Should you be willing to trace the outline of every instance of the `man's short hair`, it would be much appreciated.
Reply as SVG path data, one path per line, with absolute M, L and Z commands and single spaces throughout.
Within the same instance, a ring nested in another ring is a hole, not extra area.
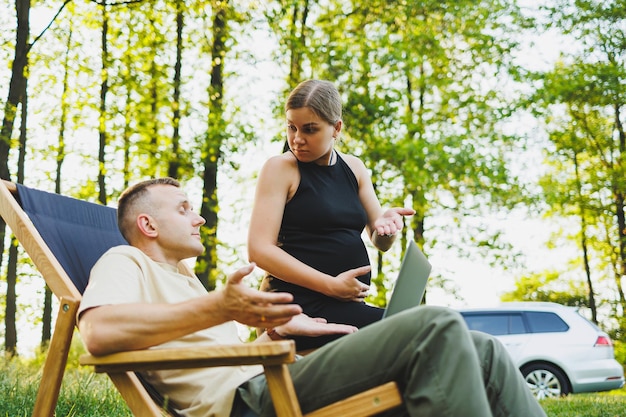
M 180 183 L 176 180 L 169 177 L 156 178 L 145 180 L 130 186 L 122 192 L 118 200 L 117 216 L 118 228 L 125 239 L 130 242 L 130 239 L 134 225 L 135 219 L 131 217 L 136 206 L 146 196 L 149 187 L 156 185 L 170 185 L 180 188 Z

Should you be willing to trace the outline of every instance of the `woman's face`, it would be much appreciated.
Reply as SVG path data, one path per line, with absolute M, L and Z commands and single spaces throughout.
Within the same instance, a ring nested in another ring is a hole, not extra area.
M 318 116 L 308 107 L 286 110 L 287 132 L 287 137 L 289 148 L 299 161 L 304 162 L 314 162 L 320 165 L 328 165 L 332 151 L 335 139 L 341 128 L 341 121 L 339 121 L 333 126 Z

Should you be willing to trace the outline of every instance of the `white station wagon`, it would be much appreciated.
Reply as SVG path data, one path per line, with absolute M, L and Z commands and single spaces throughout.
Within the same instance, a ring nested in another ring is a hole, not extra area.
M 583 392 L 606 391 L 621 388 L 624 384 L 624 368 L 615 360 L 613 345 L 609 335 L 578 313 L 577 309 L 554 303 L 532 302 L 515 303 L 503 303 L 500 307 L 467 309 L 459 310 L 470 329 L 482 331 L 496 336 L 505 346 L 520 370 L 533 393 L 539 399 Z

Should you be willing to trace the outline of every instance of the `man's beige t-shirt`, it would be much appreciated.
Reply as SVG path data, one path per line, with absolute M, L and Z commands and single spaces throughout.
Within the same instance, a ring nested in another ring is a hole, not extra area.
M 175 303 L 206 294 L 206 290 L 195 276 L 186 275 L 183 268 L 175 268 L 167 264 L 156 263 L 136 247 L 128 246 L 117 246 L 106 252 L 92 269 L 89 283 L 84 293 L 78 316 L 87 309 L 99 306 L 129 303 Z M 229 416 L 236 388 L 242 383 L 263 371 L 262 366 L 241 366 L 182 370 L 152 371 L 143 373 L 148 382 L 157 390 L 182 408 L 181 414 L 192 417 L 199 416 Z M 166 348 L 223 344 L 241 344 L 235 322 L 228 322 L 221 325 L 206 329 L 153 348 Z

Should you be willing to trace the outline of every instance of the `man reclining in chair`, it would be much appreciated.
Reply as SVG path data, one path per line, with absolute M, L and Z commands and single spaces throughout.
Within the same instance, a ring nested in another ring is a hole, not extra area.
M 234 323 L 273 329 L 271 337 L 265 333 L 256 340 L 267 341 L 272 337 L 342 333 L 348 334 L 288 366 L 304 413 L 389 381 L 397 381 L 405 403 L 389 415 L 427 417 L 546 416 L 502 346 L 490 336 L 468 330 L 459 314 L 445 308 L 421 306 L 396 315 L 357 331 L 353 327 L 319 321 L 303 315 L 299 306 L 291 303 L 291 294 L 256 291 L 241 282 L 253 269 L 254 265 L 245 266 L 230 275 L 224 288 L 207 293 L 196 277 L 184 274 L 178 266 L 182 260 L 199 255 L 203 252 L 199 229 L 206 221 L 193 211 L 187 196 L 174 179 L 162 178 L 142 182 L 130 187 L 119 197 L 118 224 L 129 245 L 112 248 L 95 265 L 78 314 L 80 333 L 89 351 L 95 355 L 154 347 L 173 347 L 241 343 Z M 250 409 L 263 417 L 274 413 L 261 365 L 148 372 L 143 376 L 161 393 L 181 407 L 180 413 L 187 416 L 239 416 Z

